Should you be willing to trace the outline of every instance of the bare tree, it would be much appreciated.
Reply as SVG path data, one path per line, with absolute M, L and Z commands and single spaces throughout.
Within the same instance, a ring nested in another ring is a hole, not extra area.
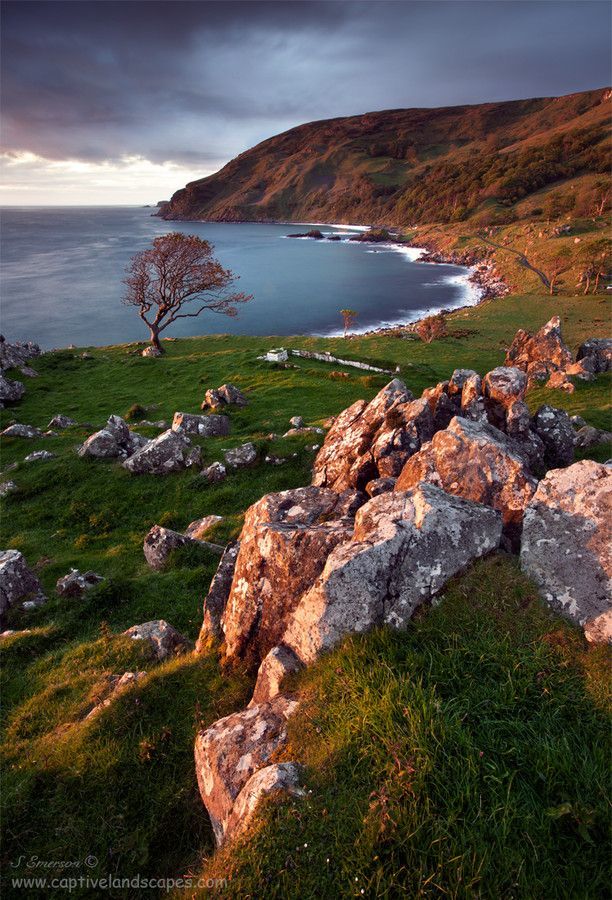
M 554 250 L 551 256 L 540 254 L 540 259 L 539 263 L 542 268 L 542 273 L 545 277 L 550 296 L 554 294 L 554 290 L 560 276 L 571 269 L 575 262 L 574 256 L 571 250 L 568 246 L 562 246 L 558 249 Z
M 439 314 L 428 316 L 418 322 L 416 326 L 416 332 L 422 341 L 429 344 L 434 340 L 447 336 L 447 327 L 445 315 L 439 312 Z
M 237 304 L 248 302 L 253 297 L 244 293 L 227 293 L 227 288 L 239 278 L 228 269 L 224 269 L 213 254 L 213 246 L 197 236 L 173 232 L 154 239 L 150 247 L 136 254 L 129 263 L 124 281 L 127 288 L 123 301 L 126 305 L 135 306 L 141 318 L 149 328 L 151 342 L 158 351 L 163 352 L 159 336 L 168 326 L 179 319 L 198 316 L 206 310 L 230 316 L 237 316 Z
M 357 311 L 348 308 L 340 310 L 340 312 L 343 318 L 344 333 L 344 337 L 346 338 L 349 330 L 353 324 L 358 315 Z

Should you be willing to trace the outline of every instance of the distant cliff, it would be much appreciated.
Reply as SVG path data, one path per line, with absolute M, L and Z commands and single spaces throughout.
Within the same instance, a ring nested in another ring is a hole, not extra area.
M 167 219 L 204 219 L 218 221 L 313 221 L 404 225 L 421 222 L 454 222 L 472 219 L 481 224 L 500 224 L 533 214 L 561 215 L 571 212 L 586 215 L 598 189 L 598 181 L 607 176 L 610 164 L 609 134 L 612 92 L 606 88 L 566 96 L 432 109 L 389 110 L 304 124 L 266 140 L 235 158 L 217 173 L 190 183 L 160 207 L 159 215 Z

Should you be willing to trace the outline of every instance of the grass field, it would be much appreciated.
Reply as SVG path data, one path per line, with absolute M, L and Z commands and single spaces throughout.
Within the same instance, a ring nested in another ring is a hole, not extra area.
M 173 877 L 189 872 L 228 879 L 228 896 L 376 896 L 597 897 L 604 891 L 606 866 L 605 650 L 587 651 L 580 634 L 548 614 L 511 559 L 500 556 L 480 564 L 448 588 L 446 601 L 401 635 L 382 632 L 346 644 L 303 676 L 295 688 L 305 700 L 292 737 L 312 792 L 305 801 L 267 810 L 252 843 L 203 864 L 212 851 L 211 831 L 194 782 L 193 741 L 195 728 L 245 704 L 251 684 L 244 673 L 221 668 L 215 652 L 158 665 L 120 633 L 132 624 L 162 617 L 193 640 L 201 623 L 201 604 L 218 559 L 210 555 L 177 556 L 166 572 L 150 572 L 142 554 L 142 538 L 156 522 L 182 531 L 192 519 L 213 513 L 225 516 L 215 535 L 221 541 L 238 534 L 245 509 L 265 493 L 309 483 L 314 437 L 269 441 L 270 432 L 283 434 L 294 414 L 317 426 L 358 398 L 370 399 L 389 378 L 350 370 L 338 378 L 329 365 L 302 360 L 285 370 L 256 359 L 280 339 L 218 336 L 167 342 L 163 359 L 142 359 L 128 347 L 91 348 L 89 360 L 70 350 L 49 354 L 34 362 L 40 377 L 27 380 L 24 401 L 0 414 L 3 427 L 14 419 L 43 428 L 59 411 L 85 423 L 45 439 L 4 439 L 1 465 L 19 489 L 3 501 L 1 546 L 18 548 L 37 571 L 50 601 L 35 613 L 14 612 L 8 626 L 32 631 L 3 641 L 3 852 L 6 896 L 13 874 L 27 875 L 27 859 L 80 860 L 93 855 L 99 862 L 89 873 Z M 389 335 L 330 340 L 303 338 L 282 339 L 286 347 L 323 348 L 400 371 L 415 395 L 462 366 L 484 372 L 500 363 L 517 327 L 534 329 L 559 313 L 567 342 L 574 350 L 584 338 L 605 333 L 610 317 L 608 298 L 520 296 L 453 314 L 448 337 L 430 345 Z M 150 407 L 146 418 L 170 420 L 174 411 L 197 412 L 206 388 L 235 382 L 251 399 L 246 409 L 231 409 L 232 436 L 203 442 L 206 461 L 220 460 L 222 449 L 248 441 L 290 460 L 278 468 L 261 462 L 215 486 L 204 485 L 194 473 L 133 477 L 115 463 L 78 459 L 74 449 L 112 413 L 123 414 L 135 403 Z M 610 428 L 610 379 L 601 375 L 594 383 L 579 383 L 573 396 L 539 387 L 528 398 L 533 408 L 547 401 L 602 427 Z M 89 723 L 81 719 L 109 674 L 146 668 L 147 679 Z M 97 571 L 108 580 L 79 600 L 58 599 L 53 586 L 72 566 Z M 58 456 L 47 463 L 22 463 L 26 453 L 46 448 Z M 593 455 L 606 460 L 610 449 L 601 447 Z M 140 895 L 117 889 L 117 897 Z

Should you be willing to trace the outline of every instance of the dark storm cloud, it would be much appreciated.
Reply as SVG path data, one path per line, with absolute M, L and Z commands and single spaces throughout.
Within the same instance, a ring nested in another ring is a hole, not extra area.
M 303 121 L 393 107 L 442 105 L 572 92 L 604 85 L 610 78 L 610 5 L 606 2 L 499 2 L 338 2 L 146 2 L 9 2 L 3 4 L 2 102 L 4 147 L 55 159 L 103 160 L 138 155 L 157 162 L 170 161 L 209 169 L 268 136 Z

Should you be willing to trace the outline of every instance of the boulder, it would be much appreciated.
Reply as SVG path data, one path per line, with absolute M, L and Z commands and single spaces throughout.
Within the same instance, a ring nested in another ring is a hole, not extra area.
M 549 471 L 541 482 L 525 513 L 520 558 L 522 570 L 536 582 L 545 600 L 556 610 L 582 626 L 610 610 L 612 593 L 612 547 L 609 537 L 609 526 L 612 516 L 612 468 L 590 460 L 583 460 L 566 468 Z
M 179 412 L 175 412 L 171 428 L 173 432 L 198 435 L 202 437 L 208 437 L 225 436 L 229 435 L 231 425 L 230 420 L 227 416 L 214 414 L 206 415 L 191 414 Z
M 240 390 L 234 385 L 229 382 L 216 389 L 211 389 L 206 392 L 204 400 L 201 405 L 201 409 L 217 409 L 229 405 L 234 405 L 240 407 L 248 406 L 248 400 Z
M 78 450 L 78 456 L 83 457 L 89 457 L 98 459 L 125 458 L 132 455 L 149 444 L 148 440 L 137 433 L 131 432 L 126 422 L 121 417 L 111 414 L 104 428 L 88 437 Z
M 203 540 L 211 529 L 220 522 L 223 521 L 223 517 L 218 515 L 209 515 L 202 518 L 192 521 L 187 527 L 185 531 L 185 536 L 198 540 Z
M 460 410 L 458 395 L 449 396 L 449 390 L 450 382 L 446 381 L 437 384 L 435 387 L 423 390 L 422 399 L 425 399 L 429 405 L 432 415 L 434 432 L 447 428 L 454 416 L 458 414 Z
M 221 462 L 216 461 L 201 471 L 200 476 L 210 483 L 218 483 L 226 479 L 227 473 L 225 466 Z
M 30 425 L 16 423 L 4 429 L 1 434 L 2 437 L 17 437 L 29 439 L 42 438 L 44 433 L 39 429 Z
M 376 435 L 370 451 L 375 463 L 380 478 L 398 477 L 407 459 L 432 437 L 434 432 L 434 419 L 427 399 L 422 398 L 397 405 L 386 415 L 383 424 Z
M 413 396 L 399 379 L 393 379 L 369 404 L 361 399 L 340 414 L 334 422 L 314 462 L 313 486 L 332 488 L 339 493 L 352 488 L 362 490 L 369 481 L 378 477 L 379 473 L 370 449 L 377 439 L 382 437 L 379 433 L 387 416 L 395 407 L 413 400 Z M 394 422 L 383 431 L 392 431 L 399 426 Z M 383 442 L 381 438 L 381 453 Z
M 612 433 L 604 431 L 586 424 L 575 433 L 575 447 L 585 449 L 603 443 L 612 441 Z
M 305 592 L 291 617 L 282 641 L 305 665 L 313 662 L 321 652 L 331 648 L 346 634 L 364 631 L 379 623 L 403 628 L 422 603 L 431 599 L 451 577 L 475 560 L 499 547 L 502 528 L 500 515 L 490 508 L 450 495 L 433 485 L 420 483 L 415 489 L 376 496 L 357 512 L 353 539 L 340 544 L 332 551 L 319 577 L 309 590 Z
M 62 414 L 56 414 L 50 420 L 47 427 L 50 429 L 57 428 L 64 429 L 78 424 L 76 420 L 72 419 L 72 418 Z
M 279 695 L 273 702 L 261 704 L 224 717 L 197 734 L 195 745 L 196 772 L 201 796 L 210 817 L 217 844 L 221 844 L 228 835 L 228 826 L 235 806 L 252 776 L 272 763 L 272 754 L 281 751 L 287 744 L 287 720 L 295 711 L 297 703 Z
M 32 598 L 36 600 L 45 600 L 40 581 L 27 565 L 24 556 L 20 551 L 11 549 L 0 552 L 0 620 L 4 617 L 8 609 Z
M 229 840 L 244 832 L 251 823 L 259 802 L 265 797 L 279 795 L 303 797 L 306 792 L 300 788 L 300 767 L 294 763 L 274 763 L 259 770 L 249 779 L 237 798 L 226 826 L 224 840 Z
M 248 442 L 239 447 L 230 449 L 224 452 L 224 458 L 227 466 L 235 469 L 250 466 L 257 460 L 257 450 L 252 442 Z
M 203 622 L 196 645 L 196 652 L 204 652 L 211 640 L 220 642 L 223 638 L 222 619 L 230 592 L 240 546 L 240 542 L 236 541 L 227 545 L 224 551 L 204 602 L 203 615 Z
M 279 643 L 290 615 L 304 593 L 312 584 L 320 573 L 330 552 L 340 543 L 349 539 L 352 532 L 353 521 L 350 514 L 354 507 L 352 500 L 364 500 L 363 495 L 340 496 L 330 489 L 307 487 L 267 495 L 247 510 L 232 584 L 222 621 L 227 657 L 245 657 L 249 663 L 258 665 L 271 648 Z
M 521 369 L 514 367 L 497 367 L 485 375 L 483 383 L 483 392 L 485 399 L 485 406 L 490 423 L 503 429 L 505 423 L 507 411 L 518 402 L 523 402 L 527 388 L 527 376 Z
M 191 643 L 164 620 L 156 620 L 141 624 L 132 626 L 123 633 L 133 640 L 144 640 L 149 643 L 159 661 L 188 652 L 192 649 Z
M 56 591 L 59 596 L 66 597 L 79 597 L 88 590 L 105 580 L 104 577 L 90 571 L 82 573 L 77 569 L 73 568 L 68 574 L 59 579 L 56 584 Z
M 508 537 L 514 538 L 520 527 L 524 509 L 535 491 L 537 484 L 529 469 L 527 458 L 514 441 L 491 425 L 455 417 L 447 429 L 436 433 L 432 440 L 407 462 L 396 484 L 396 491 L 405 491 L 424 481 L 438 485 L 449 493 L 500 510 Z
M 190 440 L 183 434 L 168 430 L 149 442 L 123 462 L 123 466 L 132 474 L 165 474 L 185 469 L 185 462 L 186 452 L 190 445 Z
M 575 434 L 569 415 L 565 411 L 544 404 L 539 408 L 532 421 L 532 427 L 535 432 L 542 440 L 545 448 L 545 454 L 544 461 L 547 468 L 554 468 L 569 465 L 574 460 Z
M 521 329 L 516 334 L 506 356 L 505 365 L 520 368 L 527 374 L 530 383 L 540 380 L 545 380 L 554 372 L 558 370 L 564 370 L 574 362 L 571 352 L 562 340 L 559 316 L 555 316 L 538 331 L 533 335 Z
M 591 338 L 580 345 L 576 357 L 577 361 L 587 361 L 591 371 L 596 374 L 612 370 L 612 339 L 608 338 Z
M 144 554 L 148 564 L 153 570 L 163 570 L 171 553 L 178 549 L 189 545 L 205 547 L 216 554 L 223 553 L 224 548 L 218 545 L 195 539 L 189 536 L 155 524 L 145 537 L 143 547 Z
M 31 453 L 24 457 L 24 462 L 48 461 L 52 459 L 56 458 L 56 454 L 50 452 L 45 450 L 40 450 Z
M 7 379 L 1 372 L 0 375 L 0 403 L 10 402 L 11 403 L 19 401 L 23 396 L 25 392 L 25 387 L 20 381 Z
M 259 668 L 254 692 L 249 706 L 271 701 L 280 694 L 284 678 L 299 671 L 302 667 L 301 662 L 292 650 L 286 646 L 282 644 L 272 648 L 264 658 Z

